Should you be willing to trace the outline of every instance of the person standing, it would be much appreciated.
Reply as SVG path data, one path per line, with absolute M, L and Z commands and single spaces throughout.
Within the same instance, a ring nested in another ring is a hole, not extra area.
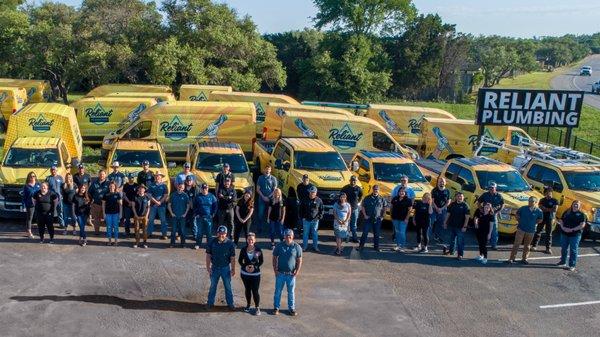
M 72 224 L 73 230 L 72 234 L 76 236 L 76 226 L 77 228 L 76 219 L 72 211 L 73 204 L 72 203 L 73 197 L 76 193 L 76 186 L 74 183 L 73 177 L 71 173 L 67 173 L 65 176 L 65 181 L 61 189 L 62 197 L 61 199 L 62 201 L 63 219 L 65 226 L 63 235 L 67 235 L 68 231 L 68 226 Z
M 195 176 L 192 174 L 191 170 L 191 166 L 189 162 L 185 162 L 183 166 L 183 171 L 178 174 L 175 179 L 175 185 L 184 184 L 188 176 L 190 176 L 192 180 L 196 181 L 195 180 Z
M 414 202 L 413 210 L 414 208 L 413 224 L 416 228 L 417 232 L 417 245 L 415 250 L 424 253 L 428 253 L 428 248 L 429 236 L 428 238 L 431 215 L 433 214 L 433 204 L 430 193 L 425 193 L 422 198 L 422 200 L 418 200 Z
M 274 315 L 279 315 L 280 303 L 282 293 L 284 286 L 287 288 L 287 300 L 289 313 L 292 317 L 297 315 L 295 304 L 295 295 L 296 277 L 298 276 L 302 266 L 302 250 L 299 244 L 294 241 L 294 234 L 292 229 L 286 229 L 284 232 L 284 238 L 283 242 L 278 243 L 273 251 L 273 256 L 272 261 L 275 278 L 274 305 Z
M 433 204 L 432 202 L 433 211 L 431 219 L 432 231 L 434 240 L 440 243 L 440 236 L 447 213 L 447 208 L 451 202 L 450 193 L 446 187 L 446 182 L 445 178 L 441 177 L 437 181 L 436 187 L 432 190 L 432 194 Z
M 452 203 L 448 206 L 446 218 L 444 224 L 444 229 L 450 229 L 450 244 L 447 251 L 444 245 L 443 251 L 443 255 L 453 255 L 454 253 L 455 243 L 456 245 L 458 254 L 457 258 L 460 262 L 464 255 L 464 233 L 466 232 L 470 215 L 470 210 L 468 206 L 464 201 L 464 196 L 462 192 L 457 192 Z
M 487 247 L 487 243 L 491 236 L 492 225 L 490 224 L 494 221 L 494 216 L 491 203 L 485 203 L 482 208 L 478 208 L 475 212 L 474 217 L 474 221 L 476 232 L 476 237 L 478 242 L 479 250 L 479 254 L 477 258 L 482 264 L 486 264 L 488 255 Z
M 197 237 L 196 236 L 195 218 L 193 206 L 193 202 L 196 196 L 199 192 L 198 188 L 196 185 L 196 178 L 192 175 L 188 175 L 185 180 L 185 187 L 184 192 L 188 195 L 190 202 L 191 207 L 186 217 L 186 232 L 191 233 L 193 238 Z
M 81 186 L 77 189 L 77 193 L 73 196 L 72 201 L 72 212 L 77 220 L 79 227 L 79 243 L 82 247 L 87 245 L 87 236 L 85 227 L 88 222 L 90 211 L 92 201 L 88 193 L 88 184 L 81 184 Z
M 558 200 L 553 197 L 553 188 L 548 186 L 544 188 L 544 197 L 539 201 L 539 206 L 543 213 L 543 221 L 537 226 L 535 234 L 533 238 L 531 250 L 536 251 L 537 249 L 537 245 L 540 240 L 542 231 L 545 231 L 544 235 L 545 245 L 545 254 L 552 254 L 551 248 L 552 242 L 552 228 L 558 207 Z
M 309 198 L 309 191 L 314 185 L 310 181 L 308 174 L 303 174 L 301 183 L 298 184 L 296 188 L 297 201 L 297 205 L 299 206 L 307 202 Z M 296 228 L 302 230 L 303 224 L 302 226 L 302 221 L 299 210 L 298 206 L 295 211 L 297 220 Z M 292 206 L 289 203 L 288 206 Z
M 520 245 L 523 244 L 523 248 L 522 263 L 528 264 L 527 258 L 528 258 L 531 242 L 535 233 L 537 225 L 543 221 L 543 212 L 537 207 L 538 199 L 532 196 L 529 198 L 527 206 L 523 206 L 517 210 L 516 214 L 517 222 L 518 220 L 517 230 L 515 234 L 515 238 L 508 263 L 514 263 L 517 252 Z
M 224 226 L 219 226 L 217 230 L 217 237 L 212 239 L 207 246 L 206 253 L 206 267 L 210 277 L 211 282 L 207 302 L 207 309 L 211 309 L 214 305 L 217 287 L 220 278 L 222 280 L 225 291 L 226 302 L 229 308 L 232 312 L 235 308 L 234 303 L 233 293 L 231 285 L 231 279 L 235 274 L 235 248 L 233 242 L 227 238 L 227 228 Z
M 22 195 L 23 197 L 22 202 L 22 206 L 26 213 L 26 219 L 25 217 L 26 227 L 27 238 L 33 239 L 34 237 L 32 233 L 32 225 L 35 211 L 35 207 L 33 197 L 36 192 L 40 190 L 40 185 L 37 181 L 35 172 L 29 172 L 27 176 L 26 182 L 23 188 Z
M 497 192 L 497 184 L 494 182 L 490 182 L 488 186 L 488 191 L 483 193 L 478 200 L 479 206 L 477 207 L 481 208 L 484 203 L 489 203 L 492 205 L 492 209 L 494 213 L 494 220 L 492 223 L 492 233 L 490 241 L 491 249 L 496 250 L 497 249 L 498 235 L 498 215 L 504 207 L 504 202 L 503 198 L 501 194 Z
M 58 204 L 58 196 L 53 192 L 49 190 L 49 186 L 47 182 L 45 182 L 40 185 L 40 190 L 34 193 L 33 198 L 40 239 L 40 243 L 44 244 L 44 237 L 45 231 L 47 228 L 50 238 L 50 244 L 54 244 L 54 225 L 53 219 L 55 210 Z
M 336 241 L 336 248 L 335 255 L 342 255 L 343 249 L 343 241 L 347 239 L 348 235 L 348 231 L 351 214 L 351 207 L 347 200 L 347 195 L 342 191 L 339 196 L 338 201 L 333 205 L 334 223 L 334 233 Z
M 142 170 L 138 173 L 137 178 L 137 184 L 146 186 L 147 188 L 153 184 L 155 180 L 155 178 L 154 174 L 149 168 L 149 161 L 145 159 L 142 163 Z
M 560 267 L 566 267 L 567 257 L 567 252 L 569 255 L 569 263 L 567 267 L 569 271 L 575 271 L 579 246 L 583 230 L 585 227 L 588 220 L 586 215 L 581 210 L 581 202 L 578 200 L 574 200 L 570 209 L 564 213 L 562 218 L 559 222 L 561 230 L 561 256 L 560 260 L 556 265 Z
M 261 273 L 260 268 L 264 261 L 263 255 L 261 249 L 255 245 L 256 237 L 254 233 L 251 232 L 246 235 L 246 246 L 241 249 L 239 255 L 238 262 L 240 265 L 240 271 L 241 277 L 245 290 L 246 306 L 244 310 L 246 312 L 250 312 L 250 308 L 252 297 L 254 301 L 255 306 L 254 313 L 257 316 L 261 314 L 260 309 L 260 296 L 259 292 L 261 277 Z
M 409 186 L 409 180 L 408 176 L 404 175 L 403 174 L 400 178 L 400 184 L 396 185 L 392 191 L 391 196 L 392 198 L 396 196 L 398 196 L 400 190 L 404 189 L 406 193 L 406 196 L 413 201 L 415 200 L 416 196 L 416 195 L 413 188 Z
M 230 180 L 230 185 L 234 190 L 235 188 L 235 177 L 231 171 L 230 170 L 230 166 L 228 163 L 224 163 L 221 172 L 219 172 L 215 178 L 215 194 L 218 196 L 220 193 L 220 189 L 224 188 L 226 180 Z
M 374 249 L 379 252 L 380 250 L 379 243 L 381 224 L 387 207 L 388 207 L 386 200 L 379 194 L 379 185 L 374 185 L 372 188 L 372 193 L 364 198 L 361 210 L 364 221 L 363 231 L 360 240 L 358 250 L 362 250 L 368 237 L 369 231 L 373 230 L 374 245 Z
M 350 178 L 350 183 L 344 186 L 341 190 L 342 193 L 346 194 L 347 200 L 351 207 L 351 214 L 350 218 L 349 227 L 352 237 L 351 241 L 354 243 L 358 243 L 357 236 L 357 223 L 359 215 L 360 209 L 360 204 L 363 197 L 363 192 L 361 187 L 357 185 L 357 177 L 353 175 Z M 347 237 L 346 242 L 349 241 Z
M 396 246 L 394 247 L 394 251 L 403 253 L 406 245 L 406 231 L 413 204 L 413 200 L 408 197 L 404 188 L 401 188 L 391 200 L 391 212 L 392 222 L 394 226 L 395 234 Z
M 193 208 L 195 216 L 195 230 L 196 234 L 195 241 L 196 241 L 195 250 L 199 249 L 204 235 L 206 235 L 207 245 L 210 241 L 212 229 L 212 222 L 218 208 L 217 204 L 218 204 L 216 197 L 208 191 L 208 186 L 206 183 L 202 183 L 200 192 L 194 199 L 193 204 Z
M 126 237 L 130 235 L 131 221 L 133 214 L 132 208 L 134 199 L 136 195 L 138 186 L 135 180 L 133 173 L 129 173 L 127 176 L 127 183 L 123 187 L 123 219 L 121 219 L 124 226 L 125 234 Z
M 98 178 L 92 183 L 89 189 L 89 192 L 92 199 L 91 212 L 92 222 L 96 235 L 100 235 L 100 227 L 102 223 L 103 216 L 102 215 L 102 201 L 104 196 L 108 191 L 108 182 L 106 178 L 106 173 L 104 170 L 100 170 L 98 174 Z
M 91 182 L 91 176 L 87 173 L 85 171 L 85 167 L 83 163 L 79 163 L 78 166 L 78 171 L 73 177 L 74 182 L 75 184 L 78 188 L 83 185 L 87 185 L 88 189 Z
M 234 228 L 234 216 L 235 218 L 234 210 L 236 203 L 236 192 L 232 185 L 231 179 L 226 178 L 223 186 L 219 188 L 218 197 L 218 207 L 219 205 L 218 220 L 219 226 L 225 226 L 228 228 L 229 238 L 231 239 L 233 234 Z
M 57 168 L 54 164 L 50 170 L 50 175 L 46 178 L 50 191 L 57 195 L 58 199 L 58 204 L 55 210 L 55 217 L 57 218 L 57 222 L 61 228 L 64 228 L 65 226 L 63 215 L 62 202 L 62 186 L 64 183 L 64 178 L 57 173 Z
M 185 220 L 190 208 L 190 200 L 188 196 L 185 192 L 185 187 L 183 182 L 178 184 L 177 185 L 177 190 L 171 193 L 169 200 L 168 209 L 172 222 L 172 228 L 170 242 L 171 249 L 175 245 L 177 232 L 179 234 L 182 249 L 185 245 L 186 232 L 185 229 Z
M 151 204 L 148 222 L 148 235 L 152 237 L 154 230 L 154 221 L 157 215 L 159 216 L 161 227 L 161 240 L 167 240 L 167 233 L 168 225 L 166 217 L 166 205 L 168 198 L 168 190 L 167 186 L 163 181 L 164 175 L 161 173 L 157 173 L 155 177 L 155 181 L 149 188 L 149 195 L 151 198 Z
M 318 245 L 318 230 L 319 222 L 322 218 L 324 213 L 324 206 L 322 200 L 317 195 L 317 188 L 313 186 L 309 191 L 309 197 L 308 201 L 300 205 L 300 213 L 303 224 L 303 249 L 305 252 L 308 248 L 308 243 L 309 235 L 312 235 L 313 250 L 316 252 L 320 252 Z
M 237 247 L 242 229 L 244 231 L 244 235 L 247 236 L 250 234 L 251 220 L 254 208 L 254 200 L 252 197 L 252 193 L 250 190 L 246 190 L 240 199 L 239 199 L 235 208 L 235 222 L 234 243 Z
M 122 192 L 126 179 L 125 175 L 121 172 L 119 171 L 120 165 L 119 161 L 114 161 L 111 166 L 113 172 L 110 173 L 107 178 L 109 182 L 114 182 L 116 186 L 117 190 L 117 192 Z
M 283 224 L 285 219 L 286 213 L 286 206 L 284 202 L 281 190 L 279 188 L 275 188 L 267 213 L 267 217 L 269 220 L 270 235 L 271 245 L 271 250 L 273 250 L 275 246 L 275 236 L 281 241 L 283 240 Z
M 135 241 L 133 248 L 138 248 L 140 241 L 140 230 L 142 231 L 143 239 L 143 248 L 147 248 L 147 242 L 148 234 L 147 229 L 149 212 L 150 208 L 150 197 L 146 193 L 146 186 L 142 184 L 137 186 L 137 193 L 133 200 L 132 208 L 134 221 Z
M 257 181 L 257 185 L 256 192 L 259 197 L 256 201 L 257 205 L 257 219 L 256 223 L 257 231 L 260 235 L 262 229 L 266 227 L 266 212 L 268 208 L 270 200 L 272 196 L 273 192 L 278 185 L 278 181 L 275 177 L 271 175 L 271 166 L 267 165 L 264 171 L 264 174 L 259 177 Z
M 111 181 L 108 186 L 108 192 L 104 195 L 102 203 L 102 209 L 103 217 L 106 223 L 107 231 L 107 238 L 108 240 L 107 245 L 112 245 L 117 246 L 118 244 L 119 223 L 122 216 L 122 198 L 121 194 L 117 189 L 117 184 L 113 181 Z M 114 238 L 114 243 L 110 240 Z

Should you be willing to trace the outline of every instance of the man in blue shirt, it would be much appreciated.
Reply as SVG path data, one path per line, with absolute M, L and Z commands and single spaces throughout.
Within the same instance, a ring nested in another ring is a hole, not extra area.
M 257 201 L 257 207 L 256 224 L 257 232 L 261 233 L 262 228 L 267 226 L 266 217 L 266 212 L 274 190 L 277 188 L 278 182 L 276 178 L 271 175 L 271 166 L 267 165 L 265 169 L 264 174 L 259 177 L 257 181 L 257 185 L 256 192 L 258 194 Z
M 172 218 L 172 227 L 170 243 L 171 248 L 175 245 L 176 235 L 179 232 L 181 243 L 181 247 L 185 247 L 185 238 L 186 234 L 185 227 L 185 219 L 190 208 L 189 196 L 184 191 L 185 187 L 184 183 L 177 184 L 177 190 L 171 193 L 168 208 L 170 214 Z
M 402 175 L 400 179 L 400 184 L 394 187 L 391 194 L 391 198 L 398 196 L 398 191 L 399 193 L 400 189 L 404 188 L 406 192 L 406 196 L 413 201 L 415 200 L 416 196 L 415 192 L 414 192 L 413 188 L 408 185 L 409 181 L 408 176 L 404 175 Z
M 119 171 L 120 164 L 118 161 L 114 161 L 111 166 L 113 170 L 114 171 L 110 173 L 107 178 L 109 182 L 115 182 L 117 189 L 118 192 L 122 192 L 123 186 L 124 185 L 126 181 L 126 177 L 123 173 Z
M 62 187 L 64 183 L 64 178 L 57 174 L 57 167 L 53 165 L 50 169 L 51 174 L 46 178 L 46 182 L 48 183 L 50 191 L 55 193 L 58 197 L 58 203 L 56 209 L 56 214 L 59 226 L 61 227 L 65 227 L 64 222 L 63 215 L 62 192 Z
M 168 190 L 166 185 L 163 181 L 164 175 L 161 173 L 157 173 L 155 177 L 155 182 L 150 185 L 149 192 L 151 199 L 151 204 L 148 222 L 148 235 L 151 236 L 154 230 L 154 221 L 157 215 L 159 216 L 161 224 L 161 240 L 167 240 L 167 232 L 168 226 L 166 218 L 166 205 L 168 197 Z
M 287 298 L 289 313 L 292 317 L 297 315 L 295 304 L 295 288 L 296 278 L 300 271 L 302 264 L 302 249 L 299 244 L 293 241 L 294 237 L 293 230 L 287 228 L 284 232 L 284 238 L 283 242 L 278 243 L 273 251 L 273 265 L 275 277 L 274 308 L 274 315 L 279 315 L 280 301 L 284 285 L 287 289 Z
M 217 237 L 211 240 L 207 246 L 206 253 L 206 267 L 211 280 L 207 303 L 207 309 L 211 309 L 215 301 L 217 286 L 220 278 L 222 279 L 225 292 L 226 301 L 229 308 L 232 312 L 235 308 L 231 283 L 231 279 L 235 274 L 235 247 L 232 241 L 227 238 L 227 228 L 224 226 L 219 226 L 217 233 Z
M 523 206 L 517 210 L 516 217 L 518 222 L 517 231 L 515 234 L 515 239 L 508 263 L 514 263 L 517 252 L 522 241 L 523 247 L 522 263 L 528 264 L 527 258 L 530 250 L 530 246 L 538 224 L 542 222 L 543 218 L 543 212 L 537 207 L 538 199 L 532 196 L 528 200 L 528 206 Z
M 90 213 L 96 236 L 100 234 L 101 219 L 103 218 L 102 209 L 102 201 L 105 194 L 108 193 L 108 182 L 106 178 L 106 174 L 105 170 L 100 170 L 98 174 L 98 178 L 90 184 L 89 193 L 92 200 L 91 209 Z
M 211 235 L 212 227 L 212 222 L 217 210 L 218 203 L 216 197 L 208 191 L 208 186 L 206 183 L 202 183 L 199 193 L 195 197 L 193 201 L 193 209 L 195 216 L 194 231 L 196 234 L 196 241 L 195 250 L 199 249 L 203 236 L 206 235 L 207 240 L 207 244 Z
M 192 173 L 191 170 L 191 166 L 189 162 L 185 162 L 183 166 L 183 171 L 178 174 L 175 179 L 175 185 L 184 184 L 187 177 L 190 175 L 195 182 L 195 177 Z

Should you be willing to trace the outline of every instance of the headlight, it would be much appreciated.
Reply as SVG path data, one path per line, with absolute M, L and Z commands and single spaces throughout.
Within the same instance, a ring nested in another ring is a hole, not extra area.
M 506 207 L 502 209 L 499 214 L 499 219 L 505 221 L 509 221 L 511 217 L 512 209 L 513 208 L 511 208 Z

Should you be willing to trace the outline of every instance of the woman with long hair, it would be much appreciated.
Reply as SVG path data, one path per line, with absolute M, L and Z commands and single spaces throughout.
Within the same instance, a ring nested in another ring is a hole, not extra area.
M 561 258 L 557 265 L 566 268 L 571 271 L 575 271 L 578 254 L 579 245 L 583 230 L 588 220 L 586 215 L 581 210 L 581 202 L 578 200 L 574 200 L 569 210 L 564 213 L 561 220 L 558 222 L 561 229 Z M 569 255 L 568 268 L 567 265 L 567 252 Z
M 239 199 L 235 208 L 235 216 L 234 239 L 234 243 L 237 247 L 242 229 L 244 231 L 244 235 L 248 236 L 251 224 L 251 219 L 253 214 L 254 200 L 251 191 L 246 190 L 240 199 Z
M 255 307 L 254 315 L 260 315 L 260 298 L 259 291 L 261 275 L 260 268 L 263 263 L 263 257 L 261 249 L 255 245 L 256 237 L 254 233 L 250 232 L 246 237 L 247 245 L 240 250 L 238 261 L 241 267 L 240 273 L 245 289 L 245 295 L 247 304 L 245 308 L 245 312 L 250 312 L 251 299 L 253 298 Z
M 274 240 L 276 235 L 280 240 L 283 240 L 283 222 L 284 224 L 286 210 L 284 201 L 282 197 L 282 193 L 280 189 L 276 188 L 273 193 L 271 201 L 269 202 L 269 206 L 267 214 L 267 218 L 269 221 L 270 232 L 271 246 L 272 250 L 275 246 Z
M 76 235 L 76 219 L 71 211 L 74 208 L 72 203 L 73 197 L 76 193 L 76 186 L 74 183 L 73 176 L 70 172 L 65 175 L 65 181 L 61 189 L 62 199 L 63 220 L 65 225 L 65 227 L 63 235 L 67 235 L 68 231 L 69 225 L 72 225 L 73 229 L 73 235 Z
M 106 223 L 108 240 L 107 245 L 118 245 L 118 240 L 119 222 L 122 216 L 122 196 L 117 190 L 117 186 L 115 182 L 111 181 L 108 186 L 108 193 L 105 194 L 102 201 L 102 211 L 103 217 Z M 111 241 L 114 237 L 114 243 Z
M 92 201 L 88 193 L 88 187 L 86 184 L 82 184 L 77 191 L 72 200 L 72 212 L 74 216 L 77 220 L 79 227 L 79 243 L 82 247 L 87 245 L 87 237 L 85 227 L 88 221 L 90 214 L 91 205 Z
M 342 255 L 343 248 L 342 244 L 344 240 L 348 237 L 348 233 L 349 223 L 351 215 L 351 206 L 347 201 L 347 197 L 346 193 L 342 192 L 339 196 L 337 202 L 333 205 L 334 225 L 333 224 L 336 242 L 336 246 L 335 255 Z
M 33 197 L 36 192 L 40 190 L 40 185 L 37 180 L 35 172 L 29 172 L 27 176 L 25 185 L 24 185 L 22 194 L 23 198 L 22 205 L 26 213 L 25 224 L 26 222 L 26 237 L 33 239 L 34 237 L 32 233 L 32 225 L 35 211 L 35 207 Z
M 479 256 L 476 258 L 483 264 L 487 264 L 487 242 L 490 240 L 492 231 L 492 223 L 495 217 L 494 215 L 493 208 L 491 203 L 485 203 L 482 209 L 478 208 L 475 212 L 474 217 L 474 221 L 476 232 L 476 237 L 478 242 L 479 250 Z
M 428 253 L 428 245 L 429 239 L 428 235 L 430 223 L 431 214 L 433 213 L 433 205 L 432 198 L 430 193 L 425 193 L 422 198 L 422 200 L 415 201 L 413 206 L 414 214 L 412 221 L 416 228 L 417 232 L 417 245 L 415 250 L 422 253 Z

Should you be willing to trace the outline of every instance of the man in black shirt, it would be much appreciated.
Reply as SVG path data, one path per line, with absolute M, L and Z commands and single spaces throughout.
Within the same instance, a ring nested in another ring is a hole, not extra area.
M 298 184 L 296 189 L 297 199 L 297 205 L 301 205 L 304 203 L 308 202 L 309 198 L 309 191 L 314 185 L 310 181 L 308 174 L 304 174 L 302 178 L 302 183 Z M 302 220 L 300 214 L 300 212 L 296 211 L 297 215 L 297 224 L 296 228 L 300 229 L 302 232 Z M 288 206 L 289 209 L 289 203 Z
M 123 219 L 121 220 L 124 225 L 126 237 L 130 235 L 131 219 L 133 215 L 132 206 L 137 190 L 138 185 L 135 181 L 134 173 L 128 173 L 127 178 L 127 182 L 123 186 Z
M 545 244 L 546 248 L 545 253 L 548 254 L 552 254 L 551 248 L 552 240 L 552 227 L 556 214 L 558 207 L 558 200 L 552 197 L 553 193 L 553 188 L 548 186 L 544 188 L 544 195 L 546 196 L 539 201 L 539 207 L 543 213 L 543 219 L 541 223 L 537 225 L 536 231 L 533 238 L 531 246 L 531 251 L 535 251 L 538 249 L 536 247 L 540 240 L 542 231 L 545 231 L 544 236 Z
M 443 255 L 453 255 L 456 242 L 458 252 L 457 259 L 460 260 L 464 257 L 464 234 L 466 231 L 468 224 L 470 211 L 468 206 L 464 201 L 464 196 L 461 192 L 457 192 L 453 202 L 448 207 L 448 213 L 444 225 L 444 229 L 450 229 L 450 245 L 447 251 L 445 246 Z
M 91 178 L 90 175 L 85 172 L 85 168 L 83 163 L 79 163 L 81 164 L 78 164 L 78 171 L 77 173 L 73 175 L 73 179 L 74 183 L 77 187 L 79 187 L 84 184 L 88 186 L 88 188 L 91 182 Z
M 154 173 L 150 170 L 149 169 L 149 162 L 148 160 L 144 160 L 142 164 L 142 171 L 139 172 L 137 176 L 137 184 L 139 185 L 143 185 L 147 187 L 149 187 L 155 181 L 154 177 Z
M 227 235 L 230 237 L 232 236 L 234 228 L 234 209 L 236 201 L 236 192 L 230 183 L 232 183 L 230 179 L 226 177 L 223 187 L 219 189 L 218 202 L 219 209 L 218 216 L 218 220 L 219 226 L 226 226 L 229 234 Z
M 492 210 L 494 214 L 494 220 L 491 225 L 492 225 L 492 230 L 490 242 L 491 247 L 492 251 L 497 249 L 498 235 L 498 216 L 504 207 L 504 202 L 503 198 L 501 194 L 497 192 L 497 184 L 491 180 L 488 185 L 488 191 L 484 193 L 479 197 L 478 202 L 479 203 L 478 207 L 481 209 L 485 203 L 490 203 L 492 206 Z
M 439 177 L 437 182 L 437 186 L 432 190 L 432 194 L 433 204 L 432 203 L 433 212 L 431 216 L 431 220 L 432 224 L 431 230 L 433 234 L 434 241 L 441 242 L 440 236 L 447 213 L 447 208 L 450 203 L 450 193 L 446 186 L 446 181 L 444 177 Z
M 150 206 L 150 197 L 146 193 L 146 186 L 140 184 L 137 189 L 137 193 L 133 200 L 132 208 L 134 220 L 135 238 L 135 243 L 132 248 L 137 248 L 139 244 L 140 238 L 140 228 L 142 231 L 143 239 L 143 243 L 142 247 L 147 249 L 147 239 L 148 235 L 147 230 L 148 221 Z
M 351 214 L 349 226 L 352 234 L 352 238 L 351 241 L 354 243 L 358 243 L 357 236 L 357 222 L 359 214 L 360 208 L 360 204 L 362 200 L 363 194 L 362 188 L 357 185 L 357 179 L 354 175 L 350 177 L 350 183 L 342 188 L 341 192 L 346 194 L 347 200 L 351 207 Z M 345 241 L 348 242 L 348 236 Z
M 224 188 L 225 182 L 229 178 L 231 187 L 235 189 L 235 178 L 233 174 L 230 170 L 230 166 L 228 163 L 224 163 L 222 168 L 222 172 L 221 172 L 216 176 L 215 181 L 215 195 L 218 197 L 220 193 L 220 189 Z M 228 233 L 231 235 L 231 232 Z
M 308 250 L 308 244 L 309 234 L 312 235 L 313 250 L 316 252 L 320 252 L 318 245 L 318 228 L 320 219 L 323 217 L 324 207 L 322 200 L 317 195 L 317 188 L 314 185 L 309 191 L 309 197 L 307 201 L 300 206 L 300 213 L 303 224 L 303 251 Z

